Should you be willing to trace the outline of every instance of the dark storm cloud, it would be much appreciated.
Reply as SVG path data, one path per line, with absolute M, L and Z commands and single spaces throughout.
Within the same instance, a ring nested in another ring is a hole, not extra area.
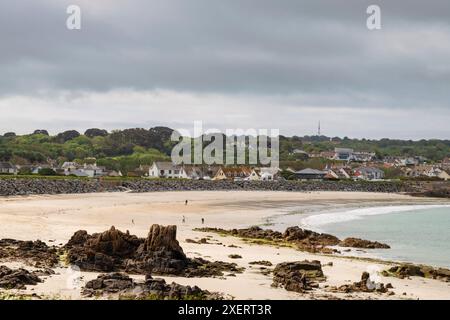
M 0 96 L 24 95 L 29 96 L 60 92 L 107 92 L 124 89 L 146 91 L 160 89 L 197 94 L 241 95 L 260 96 L 262 100 L 277 97 L 277 106 L 304 106 L 342 108 L 394 108 L 408 110 L 412 108 L 436 108 L 450 119 L 450 44 L 450 1 L 428 1 L 302 0 L 206 0 L 50 1 L 21 1 L 3 0 L 0 4 Z M 65 28 L 66 9 L 69 4 L 79 4 L 82 10 L 82 31 L 70 31 Z M 366 27 L 366 7 L 371 4 L 378 4 L 382 11 L 382 31 L 369 31 Z

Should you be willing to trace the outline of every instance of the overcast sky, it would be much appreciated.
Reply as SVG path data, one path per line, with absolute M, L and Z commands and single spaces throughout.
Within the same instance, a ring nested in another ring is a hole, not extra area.
M 70 129 L 82 130 L 92 127 L 110 129 L 163 125 L 175 128 L 192 128 L 194 120 L 203 120 L 205 128 L 278 128 L 283 135 L 315 134 L 320 119 L 323 134 L 334 136 L 417 139 L 424 138 L 450 138 L 450 0 L 388 0 L 125 0 L 1 0 L 0 8 L 0 134 L 9 131 L 28 133 L 36 129 L 47 129 L 52 133 Z M 370 31 L 366 28 L 367 8 L 371 3 L 381 6 L 382 29 Z M 70 3 L 81 6 L 81 30 L 66 29 L 67 7 Z

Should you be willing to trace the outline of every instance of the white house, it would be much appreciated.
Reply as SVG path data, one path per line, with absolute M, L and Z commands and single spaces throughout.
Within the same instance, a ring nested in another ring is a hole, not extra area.
M 178 165 L 175 165 L 171 162 L 154 162 L 152 166 L 149 169 L 149 177 L 154 178 L 186 178 L 186 175 L 182 166 Z
M 97 177 L 105 175 L 105 169 L 104 167 L 100 167 L 95 164 L 84 164 L 84 166 L 80 169 L 79 170 L 85 174 L 87 176 L 92 178 L 93 177 Z
M 271 181 L 278 180 L 280 176 L 281 169 L 272 167 L 263 167 L 259 169 L 260 176 L 260 180 L 265 181 Z
M 74 174 L 74 172 L 78 170 L 80 167 L 81 166 L 74 162 L 64 162 L 61 167 L 61 168 L 64 172 L 64 175 L 69 175 Z
M 353 152 L 352 159 L 351 159 L 352 161 L 361 162 L 369 162 L 373 160 L 375 158 L 376 154 L 371 152 Z
M 361 167 L 356 169 L 355 168 L 354 175 L 357 179 L 368 180 L 379 180 L 384 179 L 384 171 L 378 168 L 374 167 Z
M 64 175 L 74 175 L 80 177 L 90 177 L 92 178 L 106 175 L 105 169 L 104 167 L 100 167 L 95 164 L 88 164 L 80 165 L 74 162 L 64 162 L 61 167 L 62 171 L 63 169 Z
M 335 160 L 348 161 L 352 160 L 354 156 L 354 151 L 353 149 L 345 148 L 335 148 L 335 153 L 334 158 Z
M 17 174 L 18 172 L 18 170 L 16 166 L 8 162 L 0 162 L 0 174 Z

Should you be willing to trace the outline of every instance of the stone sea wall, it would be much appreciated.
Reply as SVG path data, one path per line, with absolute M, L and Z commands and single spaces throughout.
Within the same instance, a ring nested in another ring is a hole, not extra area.
M 238 182 L 224 181 L 167 180 L 163 179 L 150 180 L 146 179 L 127 180 L 125 179 L 111 180 L 83 179 L 43 179 L 35 178 L 31 179 L 19 178 L 2 178 L 0 182 L 0 196 L 28 195 L 37 194 L 62 194 L 129 191 L 136 192 L 179 191 L 228 190 L 283 191 L 301 191 L 305 192 L 316 191 L 349 191 L 395 193 L 403 192 L 421 195 L 430 190 L 448 189 L 449 183 L 441 184 L 441 189 L 437 189 L 424 182 L 396 182 L 382 181 L 376 182 L 324 181 L 275 181 L 271 182 L 261 181 L 242 181 Z

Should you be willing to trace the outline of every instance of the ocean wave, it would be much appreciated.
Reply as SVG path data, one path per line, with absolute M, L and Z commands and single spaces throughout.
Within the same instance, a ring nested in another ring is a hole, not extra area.
M 400 206 L 387 206 L 363 208 L 354 209 L 345 211 L 324 213 L 317 214 L 306 217 L 301 220 L 302 226 L 312 228 L 323 226 L 328 224 L 337 223 L 361 219 L 365 216 L 378 215 L 388 214 L 421 210 L 427 209 L 442 208 L 450 207 L 450 205 L 402 205 Z

